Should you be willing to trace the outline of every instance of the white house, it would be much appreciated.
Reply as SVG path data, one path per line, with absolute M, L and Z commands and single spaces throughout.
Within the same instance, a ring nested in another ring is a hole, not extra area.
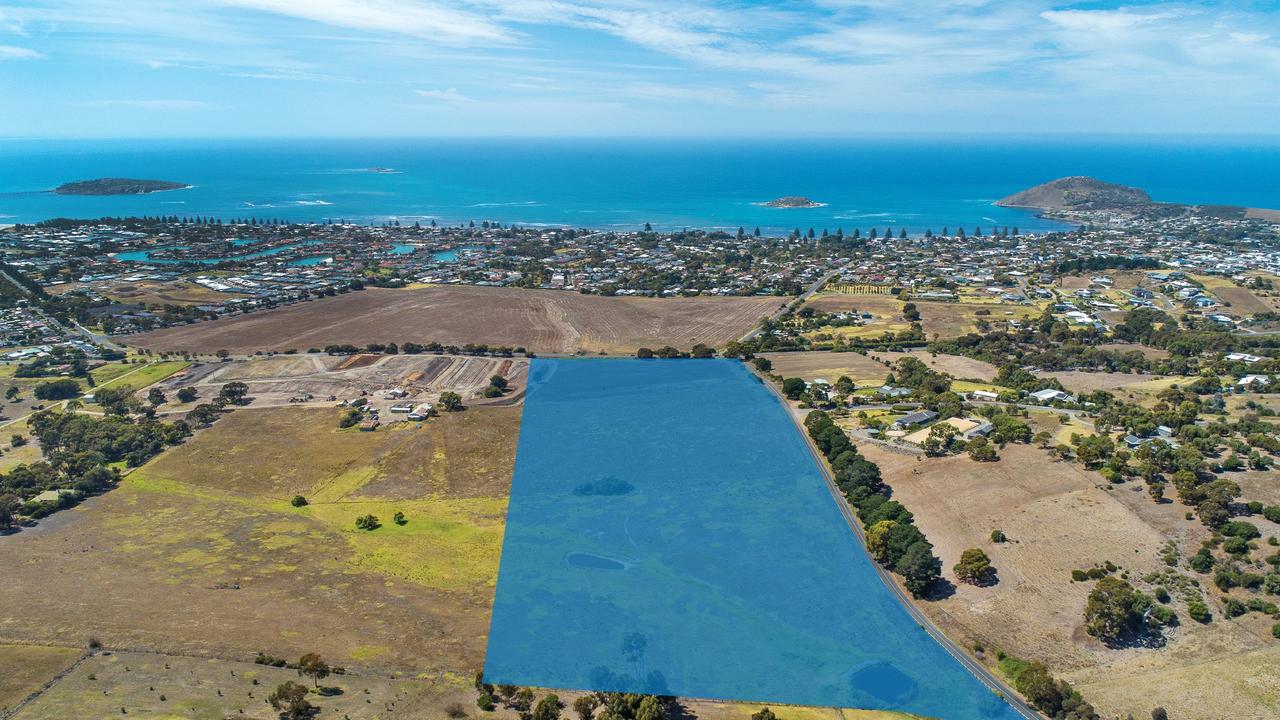
M 1046 388 L 1032 393 L 1030 393 L 1030 397 L 1040 403 L 1045 404 L 1057 401 L 1067 402 L 1073 400 L 1072 396 L 1065 392 L 1058 390 Z
M 1270 381 L 1268 377 L 1260 375 L 1255 375 L 1251 374 L 1243 377 L 1236 383 L 1237 389 L 1241 392 L 1245 392 L 1249 390 L 1264 387 L 1269 385 Z

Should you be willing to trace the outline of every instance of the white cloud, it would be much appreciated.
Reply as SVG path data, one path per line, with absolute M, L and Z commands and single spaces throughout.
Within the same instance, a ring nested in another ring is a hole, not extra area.
M 34 50 L 28 48 L 5 45 L 0 45 L 0 60 L 15 59 L 39 59 L 44 57 L 44 55 Z
M 446 103 L 452 103 L 471 102 L 470 98 L 458 92 L 456 88 L 451 87 L 443 90 L 423 89 L 414 90 L 415 94 L 421 97 Z
M 443 42 L 506 41 L 510 38 L 505 30 L 482 15 L 435 3 L 406 0 L 213 0 L 214 3 L 283 15 L 350 29 L 408 35 Z

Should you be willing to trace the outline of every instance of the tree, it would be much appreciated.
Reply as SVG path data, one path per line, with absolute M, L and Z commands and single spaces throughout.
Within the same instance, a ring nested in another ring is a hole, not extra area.
M 80 386 L 77 381 L 69 378 L 56 380 L 42 383 L 36 386 L 33 393 L 38 400 L 64 400 L 77 397 L 80 393 Z
M 975 461 L 984 462 L 988 462 L 998 460 L 998 456 L 994 447 L 986 437 L 978 436 L 968 441 L 967 447 L 969 456 Z
M 311 716 L 314 712 L 314 707 L 307 701 L 308 688 L 291 680 L 278 686 L 268 697 L 268 701 L 273 708 L 280 711 L 281 720 L 302 720 Z
M 234 404 L 238 404 L 244 400 L 248 393 L 249 388 L 245 383 L 238 381 L 234 381 L 223 385 L 220 390 L 219 397 L 228 402 Z
M 769 358 L 761 357 L 756 357 L 752 361 L 756 369 L 761 372 L 768 372 L 772 370 L 773 364 Z
M 298 671 L 299 675 L 305 675 L 312 678 L 317 688 L 320 680 L 326 678 L 330 674 L 331 670 L 328 664 L 316 653 L 307 653 L 300 658 L 298 665 Z
M 909 321 L 913 322 L 921 320 L 921 316 L 916 305 L 910 301 L 904 304 L 902 309 L 904 318 Z
M 451 412 L 459 411 L 464 408 L 461 397 L 458 393 L 450 391 L 446 391 L 440 394 L 438 403 L 443 410 Z
M 559 720 L 561 711 L 563 704 L 556 694 L 548 694 L 539 701 L 534 709 L 533 716 L 533 720 Z
M 993 569 L 988 556 L 980 548 L 970 548 L 963 551 L 959 561 L 953 569 L 958 579 L 964 582 L 975 584 L 980 584 L 989 579 Z
M 577 698 L 573 704 L 573 709 L 578 716 L 579 720 L 592 720 L 594 712 L 599 705 L 599 701 L 594 696 L 588 695 L 584 695 Z
M 940 422 L 931 427 L 922 448 L 928 456 L 940 456 L 945 454 L 953 438 L 958 434 L 958 430 L 948 422 Z
M 1085 628 L 1088 633 L 1106 642 L 1113 642 L 1124 636 L 1130 629 L 1134 621 L 1134 606 L 1137 596 L 1132 586 L 1127 582 L 1115 577 L 1108 576 L 1100 579 L 1088 597 L 1084 614 L 1085 618 Z
M 941 576 L 941 561 L 933 555 L 931 545 L 926 541 L 920 540 L 909 547 L 896 564 L 894 569 L 903 576 L 907 588 L 913 596 L 919 598 L 925 594 L 932 583 Z
M 752 714 L 751 720 L 778 720 L 776 715 L 766 706 L 757 712 Z
M 376 515 L 368 514 L 363 516 L 358 517 L 355 522 L 356 529 L 371 531 L 380 527 L 380 522 Z
M 799 400 L 803 395 L 807 387 L 804 380 L 800 378 L 786 378 L 783 382 L 782 389 L 785 396 L 791 400 Z
M 177 391 L 178 400 L 183 403 L 188 403 L 194 401 L 198 396 L 198 390 L 194 387 L 183 387 Z
M 880 520 L 866 530 L 866 539 L 867 549 L 877 561 L 882 563 L 886 562 L 886 548 L 887 538 L 896 523 L 891 520 Z
M 152 387 L 148 393 L 148 401 L 153 407 L 163 404 L 167 400 L 165 393 L 157 387 Z
M 1162 707 L 1152 708 L 1151 715 L 1152 720 L 1168 720 L 1168 715 L 1166 710 Z
M 508 387 L 508 383 L 507 379 L 500 375 L 495 375 L 490 378 L 490 385 L 499 389 L 500 390 L 506 390 Z

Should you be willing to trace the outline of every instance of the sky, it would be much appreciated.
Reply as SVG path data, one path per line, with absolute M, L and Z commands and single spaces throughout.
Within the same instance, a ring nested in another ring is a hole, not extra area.
M 0 0 L 0 137 L 533 136 L 863 136 L 871 134 L 1280 134 L 1280 1 L 1194 2 L 1051 2 L 1043 0 L 836 0 L 764 2 L 685 0 Z

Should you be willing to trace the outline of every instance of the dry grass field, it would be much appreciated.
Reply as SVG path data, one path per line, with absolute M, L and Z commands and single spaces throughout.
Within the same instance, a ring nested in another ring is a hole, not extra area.
M 67 718 L 145 717 L 156 718 L 276 720 L 278 715 L 265 700 L 273 688 L 286 681 L 309 683 L 294 671 L 243 662 L 130 652 L 112 652 L 93 655 L 15 716 L 18 720 L 63 720 Z M 327 677 L 322 684 L 342 691 L 325 697 L 313 693 L 308 700 L 320 708 L 318 717 L 353 718 L 394 718 L 398 720 L 440 720 L 447 717 L 519 720 L 518 712 L 501 706 L 489 713 L 478 710 L 470 678 L 449 674 L 430 677 L 399 678 L 350 672 Z M 781 720 L 909 720 L 907 715 L 889 712 L 772 706 Z M 685 720 L 746 720 L 762 706 L 702 701 L 684 701 Z M 563 717 L 574 716 L 570 706 L 579 693 L 556 690 L 565 706 Z M 550 691 L 539 690 L 539 697 Z
M 38 691 L 58 675 L 71 667 L 83 653 L 78 649 L 32 645 L 20 645 L 0 644 L 0 717 L 4 716 L 31 694 Z
M 1037 317 L 1041 311 L 1037 307 L 990 302 L 944 302 L 914 301 L 921 315 L 921 324 L 929 339 L 936 337 L 943 339 L 953 338 L 975 331 L 978 319 L 983 318 L 994 325 L 1004 320 Z M 903 301 L 893 296 L 825 294 L 814 297 L 806 304 L 824 312 L 844 312 L 853 309 L 874 314 L 875 319 L 860 327 L 826 329 L 821 332 L 853 336 L 876 336 L 888 331 L 900 332 L 908 328 L 909 324 L 902 316 Z M 990 314 L 979 315 L 979 311 Z
M 1114 391 L 1132 385 L 1158 379 L 1161 377 L 1134 373 L 1110 372 L 1069 371 L 1045 371 L 1036 373 L 1040 377 L 1056 378 L 1068 391 L 1075 393 L 1085 393 L 1100 390 Z
M 1126 343 L 1104 343 L 1097 345 L 1098 349 L 1116 352 L 1125 353 L 1136 351 L 1141 353 L 1145 357 L 1149 359 L 1162 359 L 1171 356 L 1168 351 L 1140 344 Z
M 868 354 L 874 358 L 884 360 L 892 364 L 905 357 L 912 357 L 924 363 L 936 371 L 949 374 L 956 379 L 970 379 L 988 382 L 994 379 L 998 370 L 993 364 L 961 356 L 923 352 L 897 352 L 875 351 Z
M 339 410 L 288 408 L 238 411 L 127 477 L 121 487 L 0 541 L 0 566 L 6 567 L 6 582 L 0 585 L 0 640 L 82 647 L 94 637 L 110 648 L 236 659 L 250 658 L 259 650 L 290 658 L 314 650 L 337 664 L 386 672 L 469 675 L 481 666 L 497 569 L 520 407 L 475 409 L 434 419 L 420 428 L 404 424 L 372 433 L 336 430 Z M 371 532 L 355 530 L 354 519 L 369 512 L 379 517 L 383 526 Z M 311 504 L 295 509 L 288 501 L 295 494 L 304 494 Z M 391 522 L 396 511 L 406 513 L 404 526 Z
M 568 292 L 465 286 L 441 286 L 394 290 L 374 288 L 270 311 L 141 334 L 126 340 L 130 344 L 155 350 L 211 352 L 222 348 L 236 354 L 293 349 L 301 351 L 330 344 L 415 341 L 451 344 L 482 343 L 526 348 L 539 353 L 602 352 L 628 354 L 643 346 L 657 348 L 667 344 L 686 349 L 699 342 L 718 347 L 740 337 L 784 303 L 783 298 L 765 297 L 737 298 L 709 297 L 677 298 L 602 297 Z
M 877 386 L 882 384 L 889 371 L 885 365 L 859 353 L 845 352 L 784 352 L 762 354 L 773 363 L 773 373 L 786 377 L 800 377 L 809 382 L 820 377 L 832 383 L 843 375 L 853 380 L 858 387 Z
M 1194 550 L 1206 534 L 1202 526 L 1183 517 L 1184 508 L 1176 503 L 1154 504 L 1136 483 L 1110 488 L 1100 477 L 1073 464 L 1050 461 L 1043 451 L 1027 446 L 1007 446 L 996 463 L 977 463 L 964 456 L 930 459 L 891 452 L 870 443 L 859 444 L 865 456 L 879 464 L 897 499 L 908 507 L 942 559 L 945 577 L 953 581 L 952 567 L 965 547 L 979 547 L 986 551 L 998 573 L 998 583 L 985 588 L 958 583 L 953 596 L 923 604 L 923 609 L 956 641 L 1003 650 L 1019 657 L 1046 662 L 1056 673 L 1073 682 L 1106 717 L 1147 717 L 1153 705 L 1163 705 L 1172 717 L 1194 720 L 1275 718 L 1280 711 L 1280 687 L 1274 682 L 1280 662 L 1280 649 L 1261 622 L 1216 620 L 1206 626 L 1189 620 L 1181 598 L 1172 603 L 1183 623 L 1167 632 L 1165 648 L 1107 649 L 1083 631 L 1083 607 L 1092 583 L 1073 583 L 1070 572 L 1110 561 L 1129 571 L 1131 581 L 1165 567 L 1158 555 L 1167 538 L 1178 542 L 1184 553 Z M 1010 542 L 996 545 L 989 540 L 992 529 L 1003 529 Z
M 1219 300 L 1227 307 L 1228 311 L 1240 316 L 1248 316 L 1259 313 L 1274 312 L 1277 308 L 1274 298 L 1260 297 L 1248 288 L 1238 286 L 1231 279 L 1219 276 L 1203 275 L 1193 275 L 1192 278 L 1204 285 L 1205 289 Z
M 103 295 L 118 302 L 152 307 L 168 305 L 186 306 L 220 302 L 232 299 L 249 297 L 243 294 L 220 292 L 207 288 L 189 280 L 180 279 L 168 282 L 107 283 L 94 285 L 94 289 Z

